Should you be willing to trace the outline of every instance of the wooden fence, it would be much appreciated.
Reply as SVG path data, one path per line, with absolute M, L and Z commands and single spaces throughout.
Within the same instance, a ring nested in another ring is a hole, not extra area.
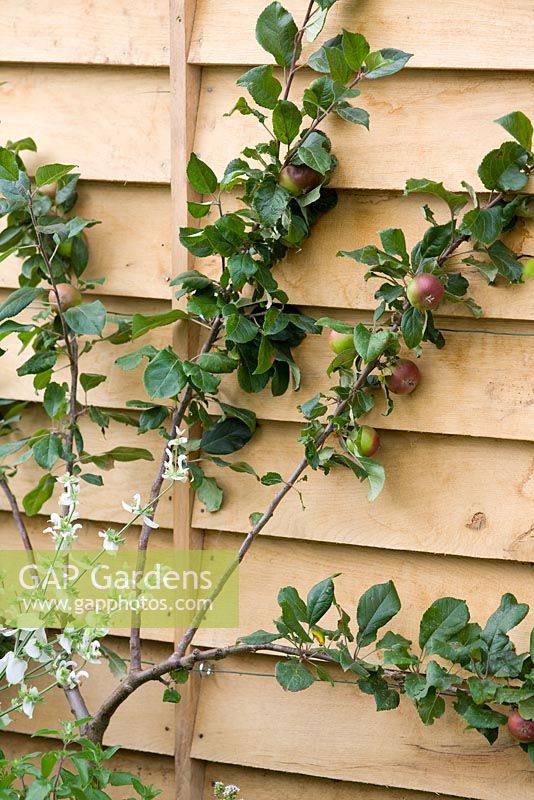
M 277 587 L 290 583 L 304 591 L 320 578 L 342 569 L 338 594 L 347 605 L 372 583 L 394 578 L 403 602 L 402 631 L 412 636 L 421 613 L 439 595 L 452 593 L 467 600 L 475 618 L 489 615 L 506 589 L 525 601 L 533 601 L 534 521 L 534 352 L 529 337 L 493 335 L 490 331 L 534 334 L 532 286 L 495 291 L 474 279 L 486 316 L 475 323 L 461 311 L 446 309 L 447 349 L 425 353 L 424 379 L 416 395 L 399 402 L 392 417 L 372 416 L 383 432 L 383 461 L 389 476 L 385 491 L 373 505 L 367 504 L 365 488 L 346 475 L 312 476 L 303 489 L 305 512 L 296 496 L 288 498 L 244 563 L 241 573 L 241 633 L 268 626 L 274 615 Z M 80 164 L 82 213 L 105 221 L 90 232 L 93 275 L 106 274 L 105 292 L 113 309 L 159 312 L 172 305 L 166 278 L 192 265 L 177 243 L 177 225 L 185 221 L 185 163 L 192 148 L 218 171 L 256 136 L 252 120 L 224 116 L 238 97 L 235 78 L 264 58 L 254 41 L 254 25 L 264 0 L 170 0 L 116 0 L 3 0 L 0 33 L 1 139 L 33 135 L 39 146 L 39 160 Z M 286 696 L 272 678 L 273 659 L 248 657 L 224 662 L 209 679 L 193 682 L 182 707 L 160 704 L 161 687 L 149 686 L 119 711 L 108 737 L 125 745 L 124 761 L 164 788 L 164 798 L 209 798 L 213 779 L 240 784 L 245 800 L 305 797 L 315 800 L 428 800 L 435 794 L 491 800 L 509 794 L 534 800 L 534 769 L 505 732 L 493 748 L 452 713 L 425 729 L 408 702 L 394 712 L 376 714 L 373 700 L 348 686 L 317 685 L 302 695 Z M 462 179 L 476 184 L 476 168 L 482 156 L 503 138 L 493 119 L 519 108 L 534 117 L 534 16 L 530 0 L 422 3 L 415 0 L 339 0 L 329 17 L 328 30 L 361 30 L 375 47 L 394 46 L 416 54 L 405 72 L 365 90 L 364 101 L 371 115 L 371 132 L 334 121 L 327 126 L 341 161 L 332 183 L 341 191 L 338 207 L 319 223 L 304 253 L 289 258 L 277 271 L 293 299 L 316 315 L 324 312 L 351 320 L 368 318 L 372 297 L 356 266 L 335 258 L 336 251 L 375 241 L 381 228 L 400 225 L 413 240 L 422 228 L 417 199 L 401 197 L 407 177 L 438 178 L 457 191 Z M 298 458 L 296 404 L 322 388 L 328 355 L 324 340 L 314 337 L 297 352 L 305 375 L 301 395 L 241 397 L 233 382 L 226 385 L 227 398 L 255 408 L 262 425 L 246 456 L 260 470 L 274 469 L 286 475 Z M 235 548 L 247 526 L 249 513 L 265 507 L 271 491 L 240 474 L 226 473 L 219 478 L 227 496 L 222 510 L 212 517 L 183 497 L 162 507 L 160 542 Z M 147 471 L 126 465 L 106 479 L 106 490 L 86 489 L 89 529 L 125 518 L 115 499 L 129 482 L 148 494 Z M 113 372 L 114 351 L 101 349 L 95 370 L 113 376 L 95 392 L 95 402 L 120 409 L 126 396 L 140 396 L 139 375 Z M 14 354 L 3 359 L 0 395 L 35 400 L 31 382 L 13 378 Z M 32 726 L 19 719 L 10 733 L 1 734 L 0 746 L 13 752 L 36 747 L 25 738 Z M 15 530 L 0 500 L 1 546 L 15 545 Z M 61 696 L 39 713 L 37 725 L 47 724 L 66 712 Z M 7 262 L 0 272 L 0 300 L 16 283 L 16 264 Z M 198 645 L 223 644 L 238 632 L 202 632 Z M 169 650 L 171 635 L 152 632 L 153 657 Z M 532 252 L 533 223 L 519 230 L 523 251 Z M 104 691 L 96 679 L 88 684 L 90 706 Z M 302 17 L 305 0 L 288 0 L 287 8 Z M 163 328 L 151 340 L 160 345 L 171 335 Z M 186 348 L 186 332 L 177 330 L 175 345 Z M 30 529 L 42 530 L 44 517 L 31 520 Z M 516 638 L 526 645 L 527 627 L 522 625 Z M 31 478 L 20 477 L 19 488 L 30 487 Z

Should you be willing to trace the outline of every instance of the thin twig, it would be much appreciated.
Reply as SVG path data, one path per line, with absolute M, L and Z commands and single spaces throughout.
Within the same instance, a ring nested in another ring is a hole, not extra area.
M 25 550 L 28 552 L 31 563 L 35 563 L 33 548 L 23 517 L 16 498 L 11 489 L 5 476 L 0 479 L 0 486 L 4 492 L 9 503 L 16 526 Z

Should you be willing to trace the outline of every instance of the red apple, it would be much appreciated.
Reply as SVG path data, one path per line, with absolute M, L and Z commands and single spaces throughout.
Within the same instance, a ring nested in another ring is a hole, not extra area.
M 508 729 L 511 735 L 520 742 L 526 742 L 524 743 L 534 742 L 534 721 L 526 720 L 520 715 L 518 711 L 514 711 L 508 719 Z
M 534 258 L 527 260 L 523 265 L 523 279 L 525 280 L 534 278 Z
M 392 373 L 386 379 L 386 385 L 392 393 L 402 395 L 411 393 L 416 388 L 419 383 L 421 378 L 421 374 L 416 364 L 410 360 L 404 359 L 399 359 L 392 368 Z
M 331 349 L 336 355 L 348 350 L 355 350 L 354 346 L 353 333 L 341 333 L 334 330 L 331 330 L 328 337 L 329 341 L 329 345 Z
M 422 273 L 415 276 L 409 284 L 407 288 L 407 296 L 409 301 L 412 306 L 422 311 L 429 310 L 435 310 L 439 305 L 443 298 L 445 290 L 443 284 L 436 276 L 429 273 Z
M 66 283 L 60 283 L 56 285 L 59 300 L 63 311 L 78 305 L 82 304 L 82 296 L 79 290 L 70 284 Z M 53 309 L 58 310 L 58 303 L 55 291 L 51 289 L 48 296 L 49 302 Z
M 380 437 L 375 429 L 367 425 L 363 425 L 351 433 L 349 437 L 355 444 L 358 452 L 361 456 L 368 457 L 372 457 L 378 450 L 380 446 Z
M 296 165 L 290 164 L 282 168 L 278 180 L 279 185 L 286 189 L 292 196 L 299 196 L 317 187 L 324 181 L 325 177 L 320 173 L 305 165 Z

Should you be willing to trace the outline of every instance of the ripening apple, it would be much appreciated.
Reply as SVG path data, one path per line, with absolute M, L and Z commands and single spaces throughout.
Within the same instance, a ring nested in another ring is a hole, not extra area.
M 66 283 L 55 284 L 57 291 L 63 312 L 82 303 L 82 296 L 79 290 L 70 284 Z M 53 309 L 58 310 L 58 303 L 55 291 L 51 289 L 48 296 L 49 302 Z
M 422 273 L 415 276 L 408 285 L 407 290 L 407 296 L 411 305 L 421 311 L 430 310 L 435 310 L 439 305 L 443 298 L 445 290 L 443 284 L 436 276 L 429 273 Z
M 386 381 L 387 386 L 392 393 L 402 395 L 412 393 L 419 383 L 421 378 L 421 374 L 416 364 L 408 359 L 399 359 L 393 367 L 391 375 L 387 376 Z
M 59 255 L 66 258 L 70 258 L 72 253 L 73 242 L 72 238 L 62 241 L 58 246 L 57 251 Z
M 518 741 L 527 743 L 534 742 L 534 721 L 526 720 L 520 715 L 518 711 L 515 711 L 509 716 L 507 725 L 510 733 Z
M 333 330 L 331 330 L 328 337 L 331 350 L 336 354 L 340 354 L 348 350 L 353 350 L 355 352 L 353 334 L 351 333 L 343 333 Z
M 534 278 L 534 258 L 527 260 L 523 265 L 523 277 L 525 280 Z
M 306 165 L 296 165 L 290 164 L 282 168 L 278 180 L 279 185 L 286 189 L 292 196 L 299 196 L 319 186 L 325 179 L 322 174 Z
M 361 456 L 368 457 L 372 457 L 378 450 L 380 446 L 380 437 L 375 429 L 366 425 L 364 425 L 351 432 L 349 437 L 355 444 L 358 452 Z

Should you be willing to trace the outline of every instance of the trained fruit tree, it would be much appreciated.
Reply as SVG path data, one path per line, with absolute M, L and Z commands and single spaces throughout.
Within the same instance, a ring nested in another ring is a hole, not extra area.
M 236 83 L 246 92 L 229 112 L 256 117 L 264 140 L 238 154 L 219 177 L 193 152 L 186 174 L 199 199 L 188 203 L 192 224 L 180 230 L 180 244 L 198 259 L 218 260 L 218 271 L 193 269 L 172 278 L 179 307 L 160 315 L 111 313 L 93 294 L 103 280 L 85 278 L 93 221 L 75 216 L 78 176 L 72 165 L 48 164 L 29 175 L 20 153 L 37 149 L 31 138 L 9 143 L 0 150 L 0 212 L 7 222 L 0 236 L 0 260 L 12 255 L 22 258 L 18 287 L 0 307 L 0 336 L 12 351 L 14 338 L 28 356 L 17 369 L 17 376 L 31 376 L 48 421 L 34 430 L 25 403 L 12 398 L 1 402 L 0 484 L 30 560 L 33 548 L 25 517 L 37 515 L 59 487 L 59 512 L 52 513 L 45 534 L 51 536 L 58 552 L 67 552 L 82 535 L 78 507 L 83 485 L 102 486 L 107 471 L 134 460 L 154 461 L 152 450 L 130 445 L 128 433 L 160 432 L 165 442 L 157 455 L 151 494 L 122 505 L 132 516 L 124 527 L 100 531 L 102 551 L 117 552 L 134 522 L 139 526 L 138 546 L 141 569 L 155 528 L 159 501 L 177 483 L 190 483 L 209 513 L 217 513 L 224 494 L 206 466 L 247 473 L 265 485 L 278 487 L 264 511 L 251 515 L 249 532 L 210 597 L 214 602 L 265 526 L 310 469 L 329 473 L 343 468 L 368 485 L 369 501 L 379 496 L 386 476 L 376 457 L 380 436 L 364 419 L 377 402 L 388 414 L 424 381 L 424 344 L 441 348 L 446 344 L 435 313 L 442 304 L 463 303 L 476 317 L 482 313 L 459 266 L 469 263 L 490 285 L 517 284 L 532 276 L 534 258 L 511 250 L 505 238 L 518 219 L 532 214 L 528 195 L 522 194 L 534 165 L 531 122 L 518 110 L 497 121 L 512 138 L 486 155 L 477 171 L 485 190 L 478 194 L 467 181 L 461 194 L 423 177 L 407 181 L 406 194 L 420 193 L 437 208 L 422 207 L 429 228 L 410 250 L 402 230 L 393 226 L 380 232 L 381 243 L 337 254 L 365 266 L 362 279 L 376 281 L 376 306 L 371 324 L 310 317 L 299 310 L 276 280 L 276 266 L 290 250 L 303 249 L 317 219 L 336 205 L 336 192 L 327 185 L 338 162 L 323 124 L 330 115 L 369 129 L 368 113 L 353 104 L 369 80 L 388 79 L 404 67 L 411 55 L 391 48 L 373 51 L 362 34 L 345 31 L 316 49 L 305 64 L 314 74 L 300 97 L 294 97 L 294 77 L 301 68 L 303 38 L 317 39 L 334 0 L 310 0 L 300 27 L 278 2 L 270 3 L 257 20 L 256 38 L 277 63 L 251 68 Z M 198 663 L 249 651 L 279 654 L 275 678 L 289 692 L 304 690 L 318 680 L 332 682 L 335 668 L 352 674 L 360 690 L 374 696 L 378 711 L 394 709 L 402 692 L 412 700 L 424 724 L 430 725 L 445 712 L 445 695 L 454 697 L 453 709 L 492 743 L 505 723 L 534 761 L 534 636 L 531 652 L 517 653 L 508 632 L 525 618 L 529 608 L 507 592 L 486 623 L 472 622 L 465 601 L 451 597 L 438 598 L 422 616 L 417 647 L 399 632 L 381 631 L 398 613 L 401 603 L 392 579 L 369 588 L 358 601 L 355 618 L 337 602 L 333 577 L 314 585 L 304 600 L 292 586 L 279 590 L 280 616 L 271 632 L 260 630 L 217 649 L 190 649 L 206 612 L 197 612 L 172 655 L 160 663 L 144 666 L 139 619 L 132 619 L 128 665 L 99 641 L 106 635 L 106 619 L 79 631 L 66 617 L 58 634 L 54 625 L 31 628 L 4 614 L 0 689 L 16 688 L 0 711 L 3 725 L 19 710 L 30 716 L 51 687 L 62 687 L 84 737 L 82 746 L 96 765 L 103 761 L 99 747 L 114 713 L 131 694 L 148 682 L 165 680 L 164 701 L 179 702 L 178 686 Z M 290 475 L 258 474 L 248 462 L 223 458 L 244 448 L 255 434 L 256 415 L 222 400 L 220 380 L 236 380 L 244 394 L 268 391 L 275 397 L 299 388 L 298 348 L 304 339 L 324 331 L 334 357 L 328 369 L 332 389 L 301 402 L 303 455 Z M 116 370 L 141 370 L 146 399 L 128 398 L 128 413 L 106 410 L 90 402 L 91 392 L 108 377 L 85 370 L 93 351 L 105 342 L 118 348 L 177 321 L 199 327 L 201 344 L 196 355 L 183 359 L 170 347 L 142 346 L 116 358 Z M 88 708 L 83 695 L 84 666 L 107 658 L 117 678 L 99 708 Z M 91 453 L 84 440 L 84 424 L 105 432 L 112 425 L 124 425 L 124 445 Z M 36 485 L 19 500 L 11 485 L 15 474 L 36 467 L 43 471 Z M 44 785 L 66 781 L 60 758 L 57 775 L 42 775 Z M 51 678 L 45 690 L 34 685 L 35 675 Z

